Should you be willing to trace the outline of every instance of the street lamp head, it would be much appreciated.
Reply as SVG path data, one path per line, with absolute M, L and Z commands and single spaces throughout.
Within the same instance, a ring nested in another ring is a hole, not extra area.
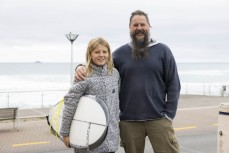
M 71 32 L 68 34 L 66 34 L 66 38 L 67 37 L 69 41 L 71 41 L 72 44 L 73 42 L 79 35 L 75 34 L 72 34 Z

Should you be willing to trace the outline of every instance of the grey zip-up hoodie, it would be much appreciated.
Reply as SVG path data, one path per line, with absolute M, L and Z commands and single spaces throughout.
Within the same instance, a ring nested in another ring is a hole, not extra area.
M 72 120 L 74 116 L 75 110 L 77 109 L 77 105 L 81 96 L 85 94 L 95 95 L 97 97 L 103 100 L 107 106 L 109 110 L 109 119 L 108 130 L 107 135 L 103 143 L 97 148 L 88 152 L 93 153 L 101 153 L 114 152 L 118 150 L 119 140 L 119 129 L 118 125 L 119 121 L 119 81 L 120 79 L 118 71 L 113 67 L 113 72 L 110 76 L 108 73 L 107 65 L 100 67 L 93 65 L 92 64 L 93 70 L 92 74 L 82 81 L 76 81 L 65 96 L 64 101 L 65 106 L 63 112 L 63 119 L 60 131 L 60 135 L 65 136 L 69 136 L 69 133 Z M 75 152 L 81 152 L 81 150 L 75 149 Z

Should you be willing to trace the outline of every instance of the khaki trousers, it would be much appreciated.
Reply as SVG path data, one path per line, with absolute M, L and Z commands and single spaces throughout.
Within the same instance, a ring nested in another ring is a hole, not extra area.
M 179 146 L 178 141 L 175 135 L 171 120 L 164 118 L 161 119 L 144 121 L 123 121 L 125 120 L 120 121 L 120 128 L 121 146 L 125 148 L 124 149 L 126 153 L 144 153 L 145 141 L 147 135 L 151 143 L 154 153 L 179 153 Z

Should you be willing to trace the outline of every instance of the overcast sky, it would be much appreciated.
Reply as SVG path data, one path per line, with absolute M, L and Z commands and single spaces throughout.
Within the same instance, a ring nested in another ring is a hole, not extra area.
M 64 35 L 70 32 L 80 35 L 74 43 L 73 52 L 73 56 L 74 62 L 83 62 L 85 58 L 85 53 L 87 45 L 90 39 L 100 36 L 104 37 L 110 43 L 112 50 L 130 41 L 129 34 L 129 19 L 131 12 L 139 9 L 148 13 L 151 25 L 151 37 L 160 42 L 164 43 L 170 47 L 175 57 L 177 62 L 229 62 L 229 0 L 133 0 L 0 0 L 0 62 L 32 62 L 36 61 L 47 62 L 70 62 L 71 52 L 71 47 L 70 42 Z

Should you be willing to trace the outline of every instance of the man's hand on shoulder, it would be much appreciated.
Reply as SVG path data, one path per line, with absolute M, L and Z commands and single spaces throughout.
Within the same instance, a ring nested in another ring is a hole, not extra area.
M 80 65 L 76 67 L 75 72 L 75 78 L 74 76 L 75 80 L 81 81 L 79 80 L 85 80 L 86 76 L 86 67 L 84 65 Z

